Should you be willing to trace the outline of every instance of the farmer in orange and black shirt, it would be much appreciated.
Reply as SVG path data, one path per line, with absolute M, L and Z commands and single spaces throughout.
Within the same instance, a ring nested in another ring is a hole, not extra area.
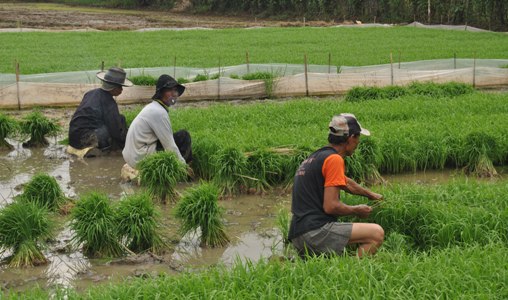
M 373 200 L 382 200 L 382 195 L 373 192 L 361 186 L 345 175 L 344 157 L 352 155 L 359 144 L 361 134 L 369 136 L 370 132 L 362 127 L 353 114 L 341 114 L 333 117 L 329 125 L 330 132 L 328 137 L 329 145 L 314 152 L 301 164 L 295 175 L 292 197 L 292 210 L 293 216 L 288 237 L 301 255 L 307 254 L 328 254 L 332 253 L 343 254 L 345 246 L 349 244 L 359 244 L 358 255 L 374 254 L 381 245 L 384 238 L 384 231 L 380 225 L 369 223 L 342 223 L 337 220 L 338 216 L 353 215 L 363 218 L 368 217 L 372 210 L 371 206 L 363 205 L 349 206 L 340 201 L 340 189 L 352 194 L 363 196 Z

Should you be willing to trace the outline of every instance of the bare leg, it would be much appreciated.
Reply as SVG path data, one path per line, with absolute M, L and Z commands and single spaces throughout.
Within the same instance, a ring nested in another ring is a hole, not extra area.
M 358 250 L 358 256 L 361 257 L 365 255 L 371 255 L 376 253 L 377 249 L 382 245 L 384 238 L 384 230 L 380 225 L 372 223 L 353 223 L 351 237 L 348 244 L 360 244 Z

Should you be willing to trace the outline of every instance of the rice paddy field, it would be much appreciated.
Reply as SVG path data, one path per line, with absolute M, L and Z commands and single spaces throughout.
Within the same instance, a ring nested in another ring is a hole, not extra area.
M 308 54 L 309 64 L 327 65 L 330 52 L 333 66 L 357 66 L 389 63 L 390 50 L 396 59 L 400 50 L 402 61 L 412 61 L 445 58 L 452 58 L 456 52 L 458 58 L 472 58 L 476 52 L 476 58 L 505 58 L 508 41 L 504 33 L 467 32 L 423 29 L 407 27 L 379 28 L 328 28 L 266 28 L 135 32 L 36 32 L 0 33 L 0 73 L 14 73 L 13 61 L 19 60 L 21 74 L 30 74 L 69 71 L 94 70 L 99 69 L 103 60 L 107 66 L 120 64 L 123 68 L 172 66 L 176 55 L 178 66 L 193 67 L 217 67 L 220 59 L 222 66 L 242 64 L 246 62 L 246 51 L 249 51 L 250 63 L 290 63 L 303 64 L 304 53 Z
M 386 238 L 380 252 L 371 258 L 357 259 L 352 247 L 344 257 L 299 259 L 288 247 L 281 247 L 287 227 L 290 192 L 282 192 L 262 219 L 268 228 L 275 228 L 279 232 L 273 239 L 271 254 L 259 260 L 246 260 L 240 251 L 230 264 L 219 263 L 176 273 L 161 271 L 133 278 L 104 281 L 99 285 L 79 285 L 79 287 L 32 286 L 26 289 L 3 290 L 0 295 L 15 299 L 44 299 L 48 297 L 71 299 L 237 298 L 254 299 L 363 298 L 378 299 L 505 299 L 508 295 L 507 275 L 508 213 L 506 167 L 508 160 L 508 99 L 506 94 L 481 92 L 455 85 L 413 85 L 400 96 L 389 97 L 389 91 L 378 92 L 382 97 L 371 97 L 372 91 L 356 90 L 344 98 L 271 100 L 241 105 L 219 103 L 200 107 L 186 106 L 169 110 L 174 129 L 187 129 L 193 137 L 195 188 L 180 186 L 173 203 L 152 205 L 145 194 L 125 200 L 119 200 L 125 192 L 99 196 L 78 188 L 87 178 L 76 177 L 67 184 L 74 186 L 81 202 L 69 218 L 80 216 L 73 224 L 78 232 L 90 230 L 82 226 L 86 206 L 101 205 L 92 216 L 96 223 L 108 220 L 103 230 L 115 227 L 112 210 L 125 215 L 119 219 L 141 224 L 140 214 L 128 213 L 140 208 L 149 219 L 150 227 L 139 227 L 151 237 L 135 247 L 151 248 L 147 241 L 159 241 L 155 225 L 162 212 L 162 223 L 178 226 L 177 218 L 166 207 L 178 207 L 178 218 L 188 220 L 184 228 L 194 228 L 207 213 L 191 206 L 202 202 L 213 210 L 215 226 L 230 237 L 232 246 L 237 242 L 231 213 L 220 215 L 221 208 L 243 203 L 242 196 L 250 192 L 249 204 L 266 203 L 267 196 L 290 187 L 295 168 L 314 149 L 326 144 L 327 126 L 332 115 L 343 112 L 352 112 L 373 135 L 363 139 L 356 154 L 346 162 L 349 175 L 384 195 L 385 200 L 377 205 L 369 219 L 341 218 L 346 221 L 379 223 L 385 230 Z M 452 173 L 450 178 L 432 183 L 391 181 L 398 174 L 421 174 Z M 342 200 L 349 204 L 371 203 L 358 197 L 342 194 Z M 123 233 L 141 239 L 140 231 L 124 222 Z M 121 108 L 130 122 L 142 107 Z M 115 247 L 116 254 L 125 252 L 114 240 L 102 247 Z M 206 184 L 200 190 L 198 180 L 209 181 L 220 190 Z M 94 188 L 110 189 L 99 179 Z M 217 193 L 230 200 L 217 200 Z M 103 265 L 110 254 L 100 257 Z M 91 167 L 81 167 L 80 172 L 87 172 Z M 191 215 L 199 219 L 189 224 Z M 135 241 L 128 237 L 128 248 Z M 225 227 L 216 222 L 225 219 Z M 114 199 L 110 208 L 107 197 Z M 255 206 L 244 212 L 259 210 Z M 229 246 L 219 243 L 218 249 Z M 248 217 L 239 215 L 235 220 Z M 102 255 L 98 249 L 94 255 Z

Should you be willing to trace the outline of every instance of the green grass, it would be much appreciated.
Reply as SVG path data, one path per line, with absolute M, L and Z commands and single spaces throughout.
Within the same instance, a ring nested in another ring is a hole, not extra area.
M 99 193 L 93 192 L 81 197 L 71 212 L 71 228 L 74 232 L 72 242 L 77 246 L 82 246 L 84 253 L 90 257 L 116 257 L 123 254 L 123 249 L 120 242 L 116 220 L 116 215 L 114 210 L 107 195 Z
M 23 192 L 20 197 L 29 202 L 32 202 L 40 206 L 48 209 L 54 211 L 58 209 L 61 206 L 65 200 L 65 197 L 60 187 L 55 179 L 47 174 L 43 173 L 39 173 L 32 177 L 32 178 L 23 188 Z
M 367 100 L 394 99 L 411 95 L 418 95 L 430 97 L 454 97 L 467 94 L 470 94 L 474 92 L 474 88 L 470 85 L 461 83 L 454 83 L 454 82 L 442 84 L 430 83 L 419 83 L 415 82 L 410 85 L 405 87 L 399 86 L 389 86 L 380 88 L 378 87 L 355 87 L 348 91 L 345 99 L 349 102 L 358 102 Z
M 133 83 L 134 85 L 151 86 L 155 86 L 157 82 L 157 78 L 154 77 L 149 75 L 139 75 L 137 76 L 129 77 L 129 78 Z
M 117 227 L 120 236 L 125 243 L 128 249 L 136 253 L 147 251 L 157 253 L 161 251 L 164 245 L 160 234 L 159 221 L 160 213 L 155 206 L 150 196 L 146 193 L 137 193 L 126 197 L 120 201 L 116 209 Z
M 45 264 L 47 260 L 42 252 L 42 247 L 47 239 L 52 238 L 52 229 L 55 223 L 49 218 L 48 211 L 44 208 L 32 202 L 20 201 L 18 200 L 13 203 L 0 210 L 0 253 L 11 249 L 14 253 L 7 259 L 10 267 L 22 267 Z
M 145 186 L 149 194 L 155 199 L 163 203 L 166 203 L 167 199 L 174 199 L 176 196 L 176 192 L 175 188 L 177 183 L 186 180 L 187 176 L 187 167 L 184 163 L 180 162 L 175 153 L 165 151 L 161 151 L 156 153 L 148 155 L 138 163 L 137 168 L 139 171 L 139 176 L 141 185 Z
M 263 262 L 256 264 L 237 264 L 229 270 L 222 267 L 215 267 L 199 273 L 187 273 L 179 276 L 163 275 L 154 278 L 129 280 L 121 283 L 92 287 L 83 292 L 73 291 L 62 291 L 56 294 L 57 299 L 194 299 L 334 299 L 338 298 L 349 299 L 475 299 L 507 298 L 508 294 L 506 283 L 508 272 L 504 267 L 508 258 L 506 245 L 490 244 L 486 246 L 473 246 L 465 248 L 453 247 L 443 250 L 431 250 L 422 254 L 385 252 L 383 251 L 373 258 L 360 260 L 354 257 L 312 258 L 305 261 L 298 259 L 294 262 L 284 261 Z M 14 299 L 46 299 L 49 291 L 35 290 L 27 293 L 10 295 Z
M 345 66 L 366 65 L 389 63 L 390 51 L 401 51 L 404 61 L 411 61 L 444 58 L 452 58 L 456 51 L 458 58 L 471 58 L 476 50 L 479 58 L 505 58 L 508 41 L 503 33 L 481 33 L 398 27 L 393 28 L 266 28 L 246 30 L 239 29 L 144 32 L 120 32 L 4 33 L 0 33 L 0 73 L 14 73 L 12 63 L 15 59 L 19 60 L 22 74 L 99 69 L 101 62 L 105 60 L 106 66 L 115 65 L 121 60 L 123 68 L 140 67 L 158 67 L 168 65 L 177 56 L 179 66 L 198 67 L 216 67 L 219 56 L 223 66 L 241 64 L 245 63 L 245 50 L 250 52 L 250 63 L 286 63 L 303 64 L 304 53 L 308 54 L 310 64 L 328 64 L 328 54 L 332 53 L 332 64 Z M 106 51 L 111 45 L 115 45 L 115 51 Z M 159 42 L 168 39 L 170 44 Z M 203 45 L 207 45 L 207 51 L 203 51 Z
M 189 232 L 194 231 L 200 228 L 201 232 L 201 245 L 211 247 L 220 247 L 224 246 L 229 242 L 229 238 L 227 237 L 222 219 L 223 215 L 223 209 L 218 206 L 219 190 L 216 186 L 210 183 L 201 182 L 199 186 L 192 188 L 186 192 L 182 199 L 179 201 L 175 210 L 175 215 L 181 222 L 180 233 L 184 235 Z

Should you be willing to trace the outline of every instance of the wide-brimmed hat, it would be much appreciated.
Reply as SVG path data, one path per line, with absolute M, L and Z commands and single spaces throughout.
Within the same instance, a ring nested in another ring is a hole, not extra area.
M 175 87 L 177 88 L 180 97 L 183 94 L 186 88 L 182 85 L 177 82 L 174 78 L 169 75 L 165 74 L 162 74 L 158 79 L 156 85 L 156 89 L 155 93 L 152 98 L 153 99 L 158 99 L 160 100 L 162 90 L 167 89 L 171 89 Z
M 334 116 L 329 124 L 329 133 L 336 136 L 348 136 L 352 135 L 361 134 L 366 136 L 370 136 L 370 131 L 364 128 L 362 128 L 360 124 L 356 118 L 353 114 L 346 113 L 342 113 L 342 114 Z
M 98 72 L 96 76 L 101 80 L 108 83 L 119 85 L 127 87 L 133 86 L 132 82 L 126 78 L 126 72 L 121 68 L 116 67 L 112 67 L 106 72 Z

